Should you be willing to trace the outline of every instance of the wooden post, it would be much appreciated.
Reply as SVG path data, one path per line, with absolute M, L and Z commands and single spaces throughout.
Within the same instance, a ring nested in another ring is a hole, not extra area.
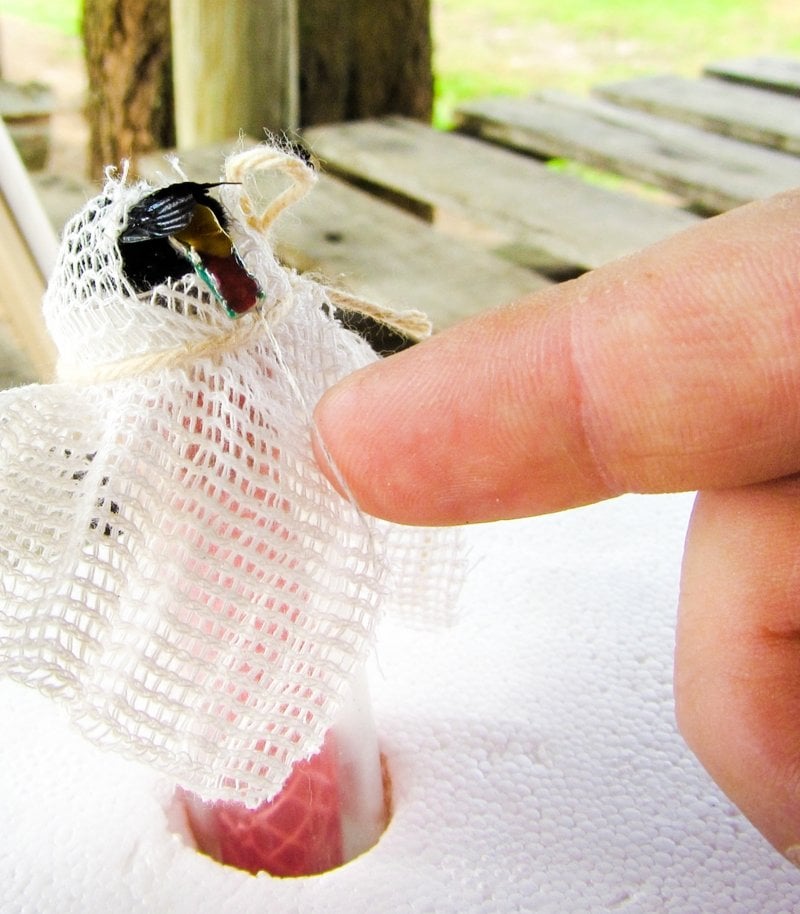
M 298 56 L 296 0 L 172 0 L 173 73 L 178 147 L 188 148 L 229 139 L 243 132 L 257 138 L 262 137 L 265 129 L 275 132 L 292 131 L 298 127 Z

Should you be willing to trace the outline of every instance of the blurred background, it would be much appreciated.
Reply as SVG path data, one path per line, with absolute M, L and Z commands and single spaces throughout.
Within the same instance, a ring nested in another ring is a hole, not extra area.
M 800 53 L 800 4 L 791 0 L 636 0 L 455 0 L 428 0 L 404 5 L 428 11 L 433 82 L 432 121 L 439 128 L 450 127 L 456 107 L 467 100 L 501 94 L 521 96 L 547 87 L 583 91 L 600 82 L 656 72 L 695 75 L 709 60 L 746 55 Z M 87 175 L 91 159 L 87 152 L 89 134 L 85 116 L 87 76 L 82 38 L 83 0 L 0 0 L 0 67 L 3 80 L 18 84 L 37 83 L 45 85 L 52 96 L 28 98 L 28 106 L 49 108 L 50 141 L 45 170 L 74 177 Z M 326 28 L 330 9 L 343 10 L 348 4 L 300 0 L 301 29 L 314 28 L 304 17 L 313 17 Z M 102 8 L 125 7 L 121 2 L 86 0 L 86 14 L 100 24 Z M 407 29 L 394 27 L 389 37 L 399 49 L 410 40 Z M 372 4 L 381 16 L 392 4 Z M 229 34 L 218 37 L 226 45 L 233 40 Z M 315 103 L 313 99 L 304 106 L 311 112 Z M 417 22 L 409 24 L 418 32 L 422 25 Z

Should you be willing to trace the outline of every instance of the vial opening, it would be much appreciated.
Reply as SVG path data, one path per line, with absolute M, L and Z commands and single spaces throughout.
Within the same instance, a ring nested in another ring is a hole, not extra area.
M 207 801 L 179 786 L 166 813 L 172 830 L 180 834 L 186 843 L 219 862 L 252 873 L 267 872 L 274 876 L 289 877 L 316 875 L 339 867 L 373 847 L 387 827 L 391 814 L 391 783 L 385 758 L 379 751 L 365 684 L 361 681 L 326 737 L 320 751 L 310 758 L 297 763 L 278 795 L 253 809 L 232 801 Z

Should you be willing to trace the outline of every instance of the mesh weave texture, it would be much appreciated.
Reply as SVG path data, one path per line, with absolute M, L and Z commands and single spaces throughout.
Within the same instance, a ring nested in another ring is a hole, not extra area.
M 317 752 L 372 641 L 379 612 L 396 598 L 422 617 L 437 615 L 454 601 L 461 571 L 450 533 L 403 529 L 369 520 L 333 491 L 314 463 L 311 447 L 311 410 L 326 387 L 375 357 L 367 345 L 329 316 L 325 288 L 280 266 L 263 234 L 247 218 L 251 203 L 242 187 L 219 188 L 237 250 L 266 295 L 259 308 L 233 321 L 196 274 L 137 294 L 122 274 L 118 237 L 131 207 L 153 189 L 110 175 L 104 190 L 67 224 L 56 269 L 44 300 L 45 316 L 61 357 L 62 381 L 0 393 L 0 671 L 64 701 L 77 725 L 95 742 L 142 759 L 208 799 L 236 799 L 253 806 L 277 794 L 295 762 Z

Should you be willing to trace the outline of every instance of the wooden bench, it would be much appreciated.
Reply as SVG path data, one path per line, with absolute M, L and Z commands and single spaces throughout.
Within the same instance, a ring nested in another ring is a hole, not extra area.
M 534 98 L 522 100 L 491 99 L 464 107 L 460 114 L 460 129 L 541 157 L 566 157 L 676 192 L 685 204 L 713 214 L 800 184 L 800 159 L 783 151 L 800 152 L 800 97 L 788 94 L 788 74 L 793 71 L 795 87 L 800 79 L 800 61 L 775 61 L 775 68 L 783 74 L 783 93 L 773 91 L 774 80 L 760 76 L 766 67 L 753 67 L 746 82 L 747 61 L 709 67 L 705 78 L 684 81 L 673 77 L 630 81 L 596 89 L 594 98 L 583 99 L 556 92 L 543 92 Z M 720 76 L 738 72 L 738 84 Z
M 691 224 L 697 218 L 690 213 L 611 191 L 548 168 L 544 163 L 463 135 L 439 132 L 408 120 L 393 118 L 378 121 L 350 123 L 307 130 L 305 137 L 326 168 L 353 182 L 426 215 L 441 232 L 481 239 L 495 254 L 555 277 L 574 275 L 635 250 Z
M 425 213 L 440 230 L 480 238 L 493 252 L 556 277 L 596 266 L 683 228 L 694 220 L 800 184 L 800 65 L 800 61 L 758 59 L 718 63 L 697 79 L 658 77 L 599 87 L 590 99 L 547 90 L 525 99 L 492 98 L 466 105 L 458 113 L 458 133 L 444 134 L 398 119 L 321 127 L 306 131 L 306 138 L 328 169 L 390 201 L 407 202 L 414 211 Z M 607 173 L 600 185 L 546 166 L 567 159 Z M 642 185 L 666 192 L 654 198 Z M 617 179 L 620 188 L 608 190 L 608 181 Z
M 588 270 L 654 242 L 717 212 L 800 184 L 800 60 L 754 58 L 715 64 L 695 79 L 660 76 L 601 86 L 588 98 L 546 90 L 526 99 L 489 99 L 462 106 L 456 132 L 443 132 L 400 118 L 338 124 L 305 130 L 304 139 L 321 162 L 324 174 L 312 195 L 280 222 L 275 238 L 281 258 L 301 271 L 310 270 L 382 304 L 426 309 L 439 329 L 486 308 Z M 194 180 L 215 180 L 221 172 L 222 148 L 181 151 L 184 169 Z M 143 177 L 171 176 L 161 154 L 145 158 L 139 165 Z

